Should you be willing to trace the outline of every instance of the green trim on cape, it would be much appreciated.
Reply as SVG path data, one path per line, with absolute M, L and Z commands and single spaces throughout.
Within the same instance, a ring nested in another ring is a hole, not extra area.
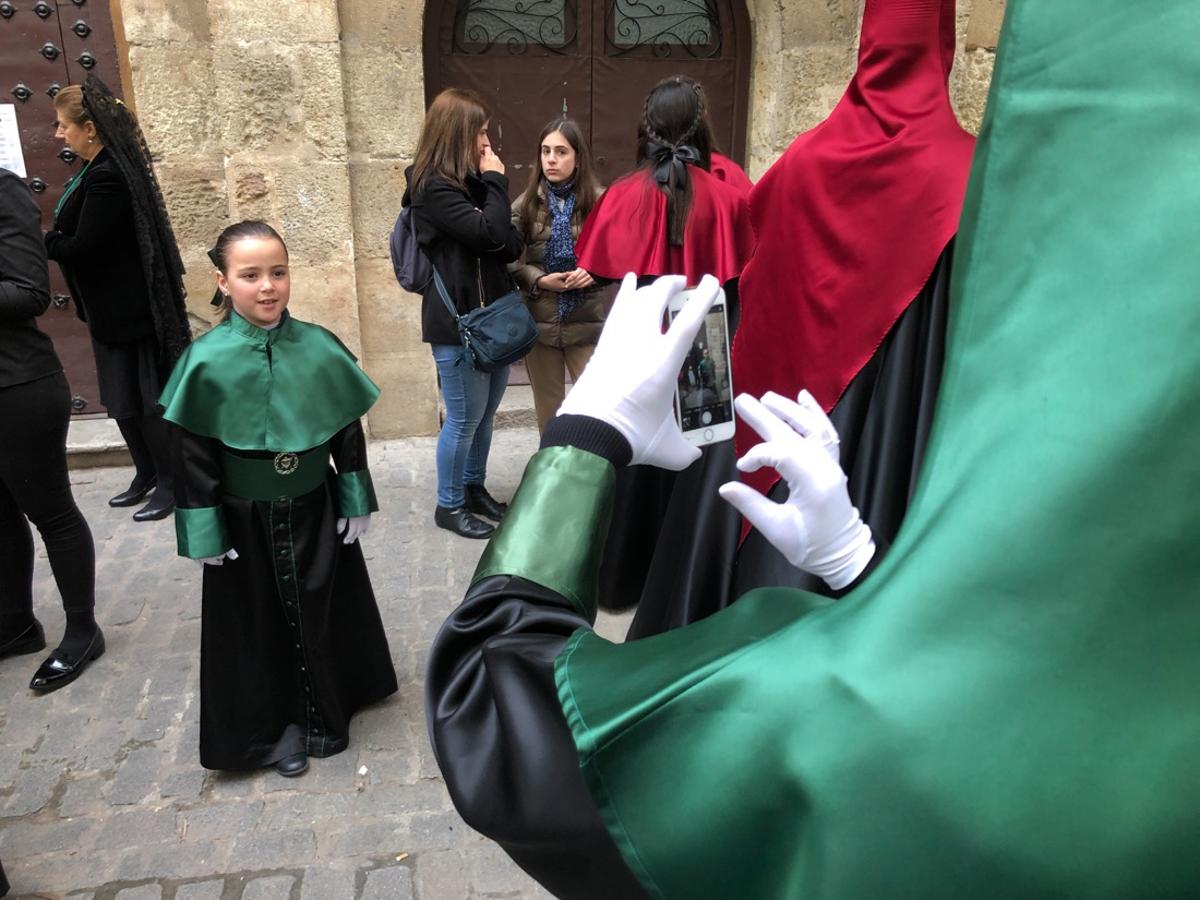
M 1200 725 L 1200 553 L 1200 309 L 1195 248 L 1200 242 L 1200 125 L 1193 88 L 1200 76 L 1200 20 L 1194 0 L 1139 5 L 1123 0 L 1013 0 L 1009 5 L 957 242 L 945 369 L 929 448 L 904 525 L 886 558 L 843 599 L 816 609 L 803 592 L 756 590 L 707 620 L 642 641 L 616 645 L 581 634 L 556 661 L 560 696 L 589 786 L 617 844 L 653 897 L 691 899 L 1190 896 L 1196 892 Z
M 199 559 L 220 556 L 230 549 L 232 545 L 226 526 L 222 506 L 202 508 L 185 508 L 177 507 L 174 513 L 178 555 L 192 559 Z
M 189 346 L 177 363 L 158 402 L 165 408 L 164 418 L 197 435 L 212 437 L 235 449 L 277 452 L 302 452 L 323 443 L 347 425 L 364 415 L 379 396 L 379 389 L 359 368 L 353 355 L 326 328 L 294 319 L 285 312 L 283 321 L 273 330 L 259 328 L 235 313 Z
M 589 622 L 595 620 L 600 562 L 611 513 L 615 472 L 611 463 L 597 455 L 573 447 L 559 446 L 541 450 L 531 458 L 510 508 L 480 559 L 471 583 L 496 575 L 513 575 L 548 588 L 566 597 Z
M 339 473 L 335 478 L 335 485 L 337 504 L 340 517 L 360 517 L 378 511 L 379 507 L 370 473 L 366 469 Z

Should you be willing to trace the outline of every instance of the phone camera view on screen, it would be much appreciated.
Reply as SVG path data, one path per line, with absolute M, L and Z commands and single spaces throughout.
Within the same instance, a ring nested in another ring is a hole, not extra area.
M 681 428 L 684 432 L 712 430 L 722 434 L 729 429 L 714 429 L 720 425 L 732 422 L 733 416 L 729 353 L 724 305 L 718 304 L 712 307 L 698 333 L 678 375 L 677 398 Z

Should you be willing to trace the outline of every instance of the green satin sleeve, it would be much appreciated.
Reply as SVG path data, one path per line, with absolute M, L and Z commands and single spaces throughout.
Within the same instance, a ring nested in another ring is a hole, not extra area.
M 495 575 L 517 576 L 563 595 L 590 622 L 595 620 L 598 585 L 598 572 L 611 514 L 615 469 L 606 459 L 575 447 L 557 446 L 538 451 L 529 462 L 512 505 L 484 553 L 474 574 L 473 583 Z
M 369 471 L 363 470 L 339 473 L 335 478 L 337 503 L 340 517 L 360 517 L 378 511 L 379 507 Z
M 193 559 L 220 556 L 230 549 L 232 545 L 225 523 L 223 509 L 219 506 L 203 508 L 177 508 L 175 512 L 175 523 L 178 555 Z

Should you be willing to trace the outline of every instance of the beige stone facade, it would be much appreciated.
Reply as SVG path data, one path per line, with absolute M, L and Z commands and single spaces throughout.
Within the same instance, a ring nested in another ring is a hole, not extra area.
M 403 169 L 412 159 L 423 113 L 422 36 L 424 4 L 418 0 L 298 0 L 270 5 L 253 0 L 110 0 L 127 64 L 123 77 L 148 139 L 188 269 L 189 303 L 199 329 L 208 321 L 213 272 L 204 254 L 224 224 L 245 217 L 262 217 L 282 228 L 293 262 L 293 308 L 298 316 L 328 325 L 361 357 L 366 370 L 384 390 L 368 421 L 377 438 L 434 433 L 439 425 L 434 365 L 419 337 L 419 302 L 396 286 L 388 259 L 386 240 L 403 195 Z M 815 125 L 833 108 L 853 71 L 862 0 L 746 0 L 754 34 L 748 152 L 751 175 L 763 172 L 796 134 Z M 976 129 L 982 116 L 1003 0 L 959 0 L 959 53 L 952 79 L 953 100 L 965 126 Z

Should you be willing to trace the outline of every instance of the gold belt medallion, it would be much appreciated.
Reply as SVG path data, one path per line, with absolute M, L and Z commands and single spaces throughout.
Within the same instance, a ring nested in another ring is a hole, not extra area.
M 290 475 L 295 473 L 299 466 L 300 459 L 298 454 L 291 452 L 280 452 L 274 457 L 273 464 L 275 470 L 279 475 L 284 476 Z

